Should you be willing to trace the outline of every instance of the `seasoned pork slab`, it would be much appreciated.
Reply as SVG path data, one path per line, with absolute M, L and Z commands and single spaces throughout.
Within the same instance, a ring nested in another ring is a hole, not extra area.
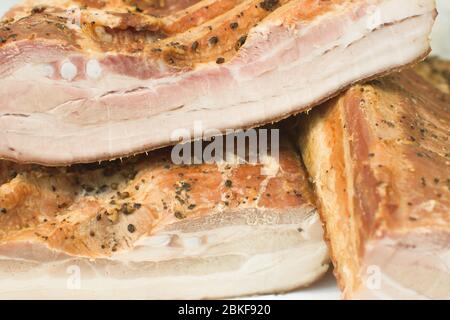
M 312 177 L 320 203 L 322 217 L 326 225 L 326 236 L 329 242 L 336 273 L 345 298 L 364 299 L 372 298 L 423 299 L 429 298 L 450 299 L 450 96 L 435 89 L 411 70 L 400 74 L 375 81 L 363 86 L 355 86 L 339 98 L 316 110 L 302 123 L 304 130 L 299 141 L 307 168 Z
M 170 153 L 166 150 L 158 151 L 149 157 L 132 158 L 123 163 L 115 162 L 104 165 L 89 165 L 51 169 L 33 165 L 23 166 L 0 161 L 0 273 L 1 281 L 0 298 L 123 298 L 182 299 L 226 297 L 287 291 L 308 285 L 325 273 L 328 267 L 328 252 L 305 172 L 300 159 L 293 147 L 287 145 L 282 148 L 279 161 L 270 157 L 260 165 L 237 165 L 233 160 L 216 165 L 175 166 L 169 161 Z
M 9 12 L 0 27 L 0 158 L 51 165 L 94 161 L 134 154 L 173 143 L 171 134 L 180 127 L 192 130 L 196 121 L 201 121 L 203 130 L 197 131 L 195 138 L 212 129 L 221 131 L 254 126 L 283 118 L 309 108 L 355 82 L 413 62 L 427 55 L 429 48 L 428 37 L 436 14 L 434 0 L 333 0 L 327 1 L 305 0 L 210 0 L 122 1 L 41 0 L 27 2 Z

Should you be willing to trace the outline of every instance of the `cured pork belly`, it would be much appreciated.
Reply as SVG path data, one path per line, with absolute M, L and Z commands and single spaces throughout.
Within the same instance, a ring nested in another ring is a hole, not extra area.
M 173 144 L 172 133 L 179 128 L 193 129 L 196 122 L 201 121 L 203 130 L 192 135 L 194 140 L 210 130 L 242 129 L 278 120 L 310 108 L 353 83 L 400 67 L 422 58 L 429 53 L 429 34 L 436 15 L 434 0 L 329 0 L 207 0 L 125 1 L 40 0 L 27 2 L 12 9 L 6 16 L 0 27 L 0 157 L 14 161 L 58 165 L 87 162 L 130 155 Z
M 450 109 L 450 96 L 436 89 L 411 70 L 362 85 L 354 86 L 340 97 L 313 111 L 301 124 L 303 128 L 299 141 L 306 166 L 314 182 L 316 193 L 320 201 L 320 211 L 326 227 L 326 238 L 329 242 L 336 275 L 345 298 L 356 299 L 389 298 L 402 299 L 450 299 Z
M 260 165 L 238 164 L 232 160 L 218 164 L 186 165 L 171 165 L 169 150 L 157 150 L 148 157 L 143 156 L 101 165 L 79 165 L 68 168 L 47 168 L 34 165 L 18 165 L 7 161 L 0 162 L 0 275 L 2 279 L 0 298 L 63 298 L 190 299 L 227 297 L 288 291 L 308 285 L 323 275 L 328 267 L 328 250 L 323 238 L 322 226 L 313 203 L 313 198 L 300 157 L 291 144 L 281 147 L 279 161 L 269 156 Z

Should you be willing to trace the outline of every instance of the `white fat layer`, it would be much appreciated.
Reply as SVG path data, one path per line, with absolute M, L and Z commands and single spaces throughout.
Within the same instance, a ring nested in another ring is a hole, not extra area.
M 426 265 L 422 265 L 417 261 L 413 266 L 405 264 L 398 264 L 398 261 L 393 261 L 390 266 L 386 266 L 387 269 L 392 268 L 399 270 L 401 269 L 400 273 L 384 272 L 383 268 L 380 269 L 379 287 L 374 288 L 367 284 L 373 280 L 367 277 L 363 277 L 361 288 L 351 297 L 355 299 L 384 299 L 388 300 L 397 299 L 450 299 L 450 283 L 448 279 L 450 279 L 449 271 L 440 271 L 439 269 L 431 268 Z M 416 255 L 414 259 L 418 260 L 421 258 Z M 414 279 L 411 279 L 411 275 L 414 275 Z M 414 288 L 419 286 L 420 290 Z M 444 253 L 448 255 L 450 251 Z
M 395 238 L 386 238 L 382 240 L 371 241 L 366 247 L 366 252 L 361 270 L 361 287 L 353 294 L 352 298 L 369 299 L 373 298 L 382 299 L 450 299 L 450 248 L 448 244 L 449 234 L 428 228 L 423 230 L 419 228 L 409 233 L 402 234 Z M 368 271 L 371 266 L 377 267 L 377 274 Z M 375 279 L 377 284 L 373 286 Z
M 193 237 L 184 237 L 182 243 L 184 247 L 191 249 L 196 249 L 201 247 L 203 238 L 201 237 L 191 236 Z
M 159 247 L 164 247 L 169 245 L 171 241 L 171 235 L 165 234 L 161 235 L 156 235 L 148 237 L 146 237 L 140 240 L 137 244 L 139 246 Z
M 0 290 L 0 298 L 12 299 L 17 298 L 66 299 L 95 299 L 100 297 L 106 299 L 194 299 L 232 297 L 244 295 L 270 293 L 293 290 L 312 283 L 328 270 L 327 246 L 322 240 L 307 247 L 296 247 L 269 253 L 246 256 L 227 255 L 217 256 L 208 264 L 201 260 L 189 260 L 190 266 L 177 265 L 179 261 L 175 260 L 169 265 L 155 265 L 147 269 L 148 274 L 143 273 L 141 268 L 130 271 L 131 265 L 112 265 L 107 270 L 116 270 L 113 276 L 110 271 L 101 272 L 95 263 L 87 264 L 74 261 L 57 262 L 36 267 L 27 277 L 23 278 L 13 272 L 2 280 L 2 286 Z
M 37 72 L 43 76 L 43 77 L 50 78 L 54 76 L 55 72 L 55 70 L 53 66 L 48 64 L 44 64 L 39 66 Z
M 329 261 L 327 248 L 317 214 L 309 214 L 299 223 L 290 225 L 230 226 L 192 233 L 172 232 L 161 233 L 141 239 L 132 250 L 114 255 L 113 259 L 98 259 L 94 260 L 72 257 L 39 263 L 33 260 L 31 269 L 17 268 L 8 269 L 9 276 L 5 278 L 0 291 L 0 297 L 27 297 L 90 298 L 95 296 L 105 298 L 186 299 L 213 298 L 265 293 L 291 290 L 311 283 L 327 270 Z M 2 265 L 28 265 L 26 260 L 6 257 L 0 257 Z M 73 289 L 74 280 L 78 281 L 79 288 Z
M 225 251 L 229 254 L 246 255 L 254 254 L 261 251 L 271 250 L 269 247 L 265 248 L 260 248 L 255 244 L 247 246 L 249 239 L 255 239 L 265 234 L 274 239 L 274 242 L 283 243 L 277 239 L 285 238 L 285 245 L 290 246 L 294 245 L 307 246 L 313 243 L 322 241 L 323 233 L 320 220 L 317 213 L 313 213 L 304 216 L 303 221 L 293 225 L 279 225 L 257 226 L 248 221 L 248 225 L 222 227 L 211 230 L 191 233 L 169 232 L 163 232 L 153 236 L 144 237 L 139 240 L 133 250 L 115 254 L 111 259 L 119 261 L 158 261 L 165 260 L 177 257 L 212 256 L 223 254 Z

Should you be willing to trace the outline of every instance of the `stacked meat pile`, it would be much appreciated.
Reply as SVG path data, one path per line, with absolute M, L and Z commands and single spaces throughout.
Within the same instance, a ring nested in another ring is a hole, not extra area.
M 424 59 L 429 53 L 429 37 L 436 14 L 433 0 L 181 0 L 28 0 L 11 9 L 0 24 L 0 159 L 0 251 L 1 297 L 94 298 L 214 298 L 288 291 L 311 284 L 327 271 L 331 259 L 345 298 L 450 298 L 450 169 L 448 63 L 432 60 L 415 71 L 396 72 Z M 233 147 L 223 147 L 223 159 L 190 164 L 174 162 L 174 147 L 183 131 L 184 142 L 205 139 L 192 145 L 206 150 L 231 129 L 246 129 L 278 121 L 314 108 L 309 112 L 279 123 L 281 141 L 266 151 L 258 139 L 257 163 L 247 161 L 251 154 L 241 154 Z

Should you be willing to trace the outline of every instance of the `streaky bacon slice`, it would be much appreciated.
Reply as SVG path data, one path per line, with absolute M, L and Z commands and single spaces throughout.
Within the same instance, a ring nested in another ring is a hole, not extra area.
M 60 165 L 109 159 L 130 155 L 172 144 L 174 131 L 181 128 L 192 130 L 199 120 L 203 129 L 195 138 L 209 130 L 243 129 L 278 120 L 308 109 L 334 95 L 354 82 L 396 69 L 421 59 L 429 53 L 429 36 L 436 14 L 434 0 L 329 0 L 202 0 L 166 1 L 40 0 L 27 2 L 12 9 L 0 26 L 0 157 L 11 160 L 49 165 Z
M 240 164 L 233 155 L 225 161 L 216 164 L 172 165 L 169 149 L 156 150 L 148 156 L 133 157 L 123 161 L 55 168 L 0 161 L 0 275 L 2 279 L 0 298 L 61 298 L 189 299 L 231 297 L 243 295 L 284 292 L 307 286 L 322 276 L 328 268 L 329 260 L 320 220 L 314 205 L 314 200 L 300 156 L 293 143 L 282 143 L 279 158 L 265 155 L 260 164 Z M 69 290 L 72 276 L 80 275 L 79 290 Z

